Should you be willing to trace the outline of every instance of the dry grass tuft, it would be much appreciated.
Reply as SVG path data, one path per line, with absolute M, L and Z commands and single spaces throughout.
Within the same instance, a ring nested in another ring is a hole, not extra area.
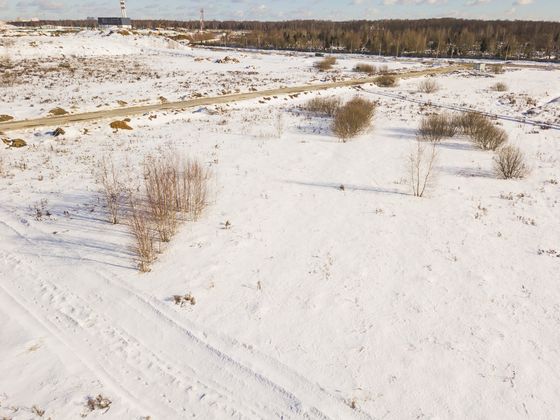
M 422 119 L 418 132 L 419 138 L 425 141 L 435 142 L 439 142 L 445 138 L 449 138 L 454 137 L 457 132 L 457 128 L 455 123 L 455 119 L 450 115 L 446 114 L 432 114 Z
M 331 56 L 332 57 L 326 57 L 322 60 L 318 62 L 316 62 L 314 66 L 320 71 L 326 71 L 331 70 L 336 63 L 336 58 Z
M 345 142 L 349 139 L 356 136 L 368 128 L 370 125 L 375 112 L 375 103 L 361 98 L 354 98 L 338 109 L 335 114 L 332 126 L 332 129 L 335 135 Z
M 15 118 L 9 115 L 3 114 L 1 115 L 0 116 L 0 122 L 5 122 L 10 121 L 14 119 Z
M 383 74 L 383 75 L 377 77 L 374 82 L 377 86 L 382 87 L 395 87 L 397 84 L 397 80 L 395 76 L 387 74 Z
M 335 115 L 336 111 L 340 108 L 341 104 L 341 99 L 334 97 L 325 98 L 319 97 L 315 97 L 307 102 L 303 107 L 306 111 L 319 114 L 323 114 L 331 117 Z
M 525 161 L 525 157 L 518 147 L 507 145 L 499 149 L 494 159 L 494 169 L 497 176 L 506 179 L 519 178 L 523 178 L 529 173 Z
M 373 65 L 364 63 L 358 63 L 354 68 L 354 72 L 367 73 L 365 74 L 371 75 L 376 73 L 377 72 L 377 68 Z
M 439 86 L 437 82 L 434 80 L 430 79 L 426 79 L 422 81 L 421 81 L 418 88 L 420 92 L 421 92 L 429 94 L 437 92 L 439 90 Z
M 504 92 L 508 91 L 508 87 L 505 83 L 499 82 L 497 83 L 491 87 L 491 89 L 497 92 Z

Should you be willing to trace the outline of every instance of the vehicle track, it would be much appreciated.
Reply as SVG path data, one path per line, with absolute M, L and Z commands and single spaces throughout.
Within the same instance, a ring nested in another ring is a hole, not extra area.
M 138 106 L 124 107 L 112 109 L 59 116 L 55 116 L 24 120 L 11 121 L 0 123 L 0 132 L 42 127 L 54 127 L 68 124 L 112 118 L 120 118 L 157 111 L 176 110 L 194 107 L 222 104 L 278 95 L 285 95 L 325 90 L 335 88 L 357 86 L 374 82 L 375 77 L 366 77 L 368 78 L 355 79 L 319 84 L 311 84 L 235 94 L 204 98 L 199 98 L 182 101 L 162 103 Z M 465 64 L 456 64 L 451 66 L 409 71 L 396 74 L 398 78 L 405 79 L 429 75 L 449 73 L 467 68 Z
M 182 418 L 190 412 L 209 418 L 232 416 L 239 418 L 302 418 L 317 419 L 340 418 L 370 418 L 358 410 L 352 410 L 345 403 L 278 362 L 232 340 L 216 337 L 180 318 L 180 314 L 163 302 L 144 294 L 123 282 L 111 277 L 111 273 L 96 270 L 88 275 L 88 287 L 82 287 L 68 273 L 54 267 L 50 270 L 39 272 L 26 256 L 22 258 L 15 248 L 13 252 L 2 252 L 3 268 L 19 274 L 17 279 L 8 279 L 0 285 L 0 301 L 27 313 L 31 318 L 40 322 L 49 334 L 80 359 L 86 368 L 95 374 L 108 391 L 131 406 L 157 418 Z M 41 248 L 39 244 L 23 236 L 8 223 L 3 223 L 30 246 Z M 38 266 L 51 266 L 44 256 L 33 256 L 42 261 Z M 68 257 L 81 256 L 70 250 Z M 38 255 L 49 255 L 45 249 Z M 64 355 L 64 349 L 54 349 Z

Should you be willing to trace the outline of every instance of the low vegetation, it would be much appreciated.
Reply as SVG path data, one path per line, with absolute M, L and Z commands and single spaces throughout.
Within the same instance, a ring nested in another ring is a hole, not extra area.
M 382 74 L 376 78 L 374 82 L 377 86 L 382 87 L 393 87 L 397 85 L 397 80 L 395 76 L 387 74 Z
M 505 83 L 501 82 L 499 82 L 492 86 L 492 90 L 496 91 L 497 92 L 504 92 L 508 91 L 508 87 Z
M 408 181 L 412 191 L 412 194 L 416 197 L 423 197 L 433 180 L 435 163 L 437 158 L 436 143 L 429 145 L 417 139 L 414 149 L 408 156 Z
M 377 68 L 373 65 L 364 63 L 358 63 L 354 68 L 354 72 L 366 73 L 369 75 L 375 74 L 377 72 Z
M 113 224 L 119 223 L 119 219 L 121 206 L 121 202 L 124 197 L 125 190 L 113 161 L 106 157 L 99 162 L 100 173 L 99 179 L 102 189 L 103 195 L 109 216 L 109 221 Z
M 426 79 L 422 81 L 421 81 L 418 88 L 420 92 L 429 94 L 437 92 L 439 90 L 439 86 L 437 82 L 434 80 L 430 79 Z
M 449 138 L 454 137 L 457 132 L 457 128 L 455 120 L 451 115 L 445 114 L 433 114 L 422 119 L 418 132 L 419 138 L 424 141 L 439 142 L 445 138 Z
M 341 107 L 336 111 L 332 125 L 332 130 L 336 136 L 344 142 L 351 138 L 356 136 L 367 129 L 370 125 L 375 112 L 375 103 L 361 98 L 354 98 Z
M 335 115 L 336 111 L 340 108 L 341 104 L 341 100 L 336 97 L 330 97 L 326 98 L 320 97 L 315 97 L 307 102 L 303 107 L 306 111 L 314 113 L 321 114 L 331 117 Z
M 135 240 L 134 251 L 137 257 L 139 270 L 143 272 L 149 271 L 151 264 L 155 259 L 157 243 L 169 242 L 176 232 L 180 223 L 189 220 L 197 220 L 208 203 L 209 183 L 212 176 L 210 170 L 206 168 L 197 160 L 188 160 L 184 162 L 170 154 L 153 157 L 148 157 L 144 164 L 144 194 L 138 193 L 131 195 L 129 200 L 131 211 L 129 226 Z
M 494 151 L 502 145 L 507 142 L 508 138 L 507 134 L 504 130 L 497 126 L 487 117 L 483 115 L 475 113 L 466 113 L 456 118 L 456 124 L 464 134 L 468 135 L 473 143 L 482 150 L 490 150 Z
M 507 145 L 498 150 L 494 159 L 494 168 L 496 175 L 504 179 L 523 178 L 527 175 L 528 171 L 525 161 L 525 157 L 518 147 Z
M 326 71 L 331 70 L 336 63 L 336 58 L 331 56 L 329 56 L 315 63 L 315 67 L 320 71 Z

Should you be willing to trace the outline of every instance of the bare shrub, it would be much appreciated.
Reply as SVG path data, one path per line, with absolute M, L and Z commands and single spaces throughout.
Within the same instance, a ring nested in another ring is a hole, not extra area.
M 335 115 L 336 111 L 340 108 L 341 104 L 341 99 L 334 97 L 325 98 L 319 97 L 315 97 L 307 102 L 303 107 L 307 111 L 319 114 L 323 114 L 331 117 Z
M 198 219 L 208 203 L 208 198 L 209 190 L 208 185 L 212 175 L 210 170 L 206 168 L 197 160 L 188 160 L 184 167 L 179 172 L 178 180 L 176 184 L 177 193 L 176 194 L 177 209 L 187 214 L 194 220 Z
M 141 272 L 146 272 L 150 271 L 150 267 L 155 259 L 155 250 L 151 224 L 151 212 L 145 210 L 139 206 L 139 201 L 134 197 L 130 197 L 130 216 L 129 227 L 135 241 L 133 249 L 138 261 L 138 267 Z
M 427 94 L 434 93 L 439 90 L 439 86 L 437 82 L 434 80 L 430 79 L 426 79 L 422 81 L 421 81 L 418 88 L 420 92 L 427 93 Z
M 380 74 L 387 74 L 389 71 L 388 66 L 385 64 L 382 65 L 378 67 L 380 68 L 378 70 Z
M 369 127 L 375 112 L 375 103 L 361 98 L 354 98 L 338 109 L 334 117 L 332 125 L 332 129 L 335 135 L 345 142 L 350 138 L 354 137 Z
M 425 141 L 439 142 L 445 138 L 450 138 L 456 135 L 457 129 L 453 117 L 447 114 L 433 114 L 422 119 L 418 132 L 419 138 Z
M 503 92 L 508 91 L 508 87 L 505 83 L 499 82 L 497 83 L 491 87 L 491 89 L 497 92 Z
M 504 65 L 500 64 L 495 64 L 491 66 L 491 71 L 495 74 L 502 74 L 505 72 L 504 67 Z
M 326 57 L 322 60 L 318 62 L 316 62 L 314 66 L 320 71 L 327 71 L 332 69 L 332 68 L 336 63 L 336 58 L 331 56 L 330 57 Z
M 374 65 L 363 63 L 358 63 L 354 68 L 354 72 L 366 73 L 369 75 L 375 74 L 377 71 L 376 67 Z
M 416 142 L 416 146 L 408 157 L 409 183 L 411 187 L 413 195 L 417 197 L 423 197 L 427 189 L 430 185 L 433 179 L 435 165 L 437 157 L 436 145 L 433 143 L 429 145 L 418 140 Z
M 377 86 L 384 87 L 393 87 L 397 85 L 397 80 L 395 76 L 387 74 L 382 74 L 382 75 L 375 78 L 374 82 Z
M 119 216 L 121 200 L 123 197 L 125 190 L 123 183 L 120 181 L 119 174 L 115 166 L 113 161 L 105 157 L 99 163 L 100 170 L 99 179 L 102 186 L 102 190 L 109 216 L 109 221 L 113 224 L 119 223 Z
M 146 196 L 151 219 L 159 236 L 160 242 L 169 242 L 176 231 L 178 223 L 176 212 L 177 206 L 176 190 L 177 174 L 176 168 L 171 162 L 167 161 L 163 157 L 158 159 L 154 158 L 147 158 L 144 165 L 144 173 Z
M 495 150 L 507 141 L 508 139 L 507 133 L 502 129 L 494 125 L 490 120 L 486 120 L 486 122 L 480 124 L 475 128 L 471 134 L 471 139 L 476 146 L 483 150 Z
M 459 115 L 454 118 L 456 126 L 465 134 L 470 136 L 477 130 L 482 126 L 490 123 L 489 119 L 485 116 L 481 114 L 472 112 L 468 112 Z
M 496 175 L 504 179 L 519 178 L 523 178 L 527 175 L 528 171 L 523 153 L 516 147 L 511 145 L 507 145 L 499 149 L 494 159 L 494 168 Z

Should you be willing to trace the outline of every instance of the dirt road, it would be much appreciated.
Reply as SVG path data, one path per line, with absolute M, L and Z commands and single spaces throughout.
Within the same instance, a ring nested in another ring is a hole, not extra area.
M 355 79 L 319 84 L 313 84 L 281 88 L 213 97 L 198 98 L 182 101 L 152 104 L 148 105 L 126 107 L 58 116 L 53 116 L 24 120 L 16 120 L 0 123 L 0 132 L 41 127 L 55 127 L 65 125 L 70 123 L 109 119 L 121 118 L 150 112 L 172 110 L 242 101 L 270 96 L 285 95 L 324 90 L 342 87 L 356 86 L 371 83 L 375 80 L 375 76 L 366 78 Z M 435 74 L 448 73 L 466 68 L 465 64 L 458 64 L 445 67 L 432 68 L 423 70 L 415 70 L 397 74 L 397 78 L 406 79 Z

